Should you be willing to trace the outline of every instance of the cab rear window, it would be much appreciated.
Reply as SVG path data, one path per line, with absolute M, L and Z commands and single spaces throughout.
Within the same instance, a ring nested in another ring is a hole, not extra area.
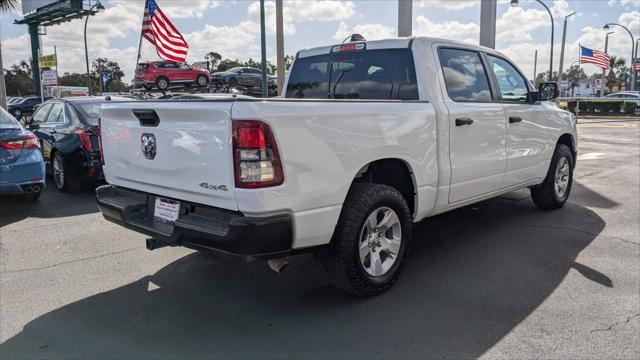
M 342 52 L 305 57 L 296 60 L 290 75 L 285 97 L 290 98 L 327 99 L 325 98 L 342 99 L 419 100 L 413 55 L 410 49 L 380 49 L 378 50 L 369 50 Z

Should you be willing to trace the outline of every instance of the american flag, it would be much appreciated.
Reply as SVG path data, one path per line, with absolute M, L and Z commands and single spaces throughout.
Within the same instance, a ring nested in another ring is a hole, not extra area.
M 185 61 L 189 47 L 182 35 L 161 10 L 155 0 L 146 0 L 142 28 L 142 36 L 155 46 L 158 56 L 166 61 L 177 62 L 181 63 Z
M 636 59 L 635 58 L 635 63 L 633 65 L 633 69 L 637 71 L 640 71 L 640 58 Z
M 608 68 L 610 63 L 610 56 L 605 52 L 594 50 L 581 46 L 580 45 L 581 50 L 580 59 L 580 64 L 586 63 L 590 63 L 595 65 L 603 69 Z

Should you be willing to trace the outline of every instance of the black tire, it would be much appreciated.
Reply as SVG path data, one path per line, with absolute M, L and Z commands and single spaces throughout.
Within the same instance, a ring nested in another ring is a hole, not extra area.
M 558 144 L 555 149 L 547 175 L 543 183 L 536 187 L 532 187 L 530 190 L 533 202 L 540 208 L 549 210 L 562 208 L 569 197 L 572 185 L 574 164 L 573 154 L 567 145 L 562 144 Z M 560 191 L 556 185 L 556 178 L 558 167 L 560 163 L 564 164 L 563 159 L 565 159 L 568 167 L 568 183 L 564 191 Z
M 200 87 L 203 87 L 207 85 L 208 81 L 207 77 L 203 75 L 201 75 L 196 78 L 196 85 Z
M 55 152 L 51 164 L 52 172 L 54 183 L 58 191 L 65 193 L 74 193 L 80 190 L 82 186 L 82 182 L 74 175 L 69 166 L 62 156 L 60 152 Z M 57 160 L 61 164 L 62 174 L 61 178 L 57 169 Z
M 238 85 L 238 81 L 237 78 L 233 77 L 228 80 L 228 86 L 232 88 L 237 86 Z
M 161 77 L 163 76 L 156 78 L 156 86 L 157 86 L 159 90 L 167 90 L 169 87 L 169 80 L 165 77 Z
M 324 260 L 324 264 L 329 276 L 337 287 L 347 292 L 362 296 L 371 296 L 379 294 L 391 288 L 398 278 L 408 255 L 412 237 L 412 224 L 410 212 L 404 197 L 394 188 L 386 185 L 365 183 L 359 183 L 353 185 L 342 208 L 339 220 L 335 230 L 331 245 L 331 251 Z M 401 228 L 401 240 L 398 253 L 392 266 L 383 274 L 379 276 L 372 276 L 368 274 L 360 259 L 359 250 L 363 228 L 368 217 L 381 207 L 391 208 L 398 217 Z

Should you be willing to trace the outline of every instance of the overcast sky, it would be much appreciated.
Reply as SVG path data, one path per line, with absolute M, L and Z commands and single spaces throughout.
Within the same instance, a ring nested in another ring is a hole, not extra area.
M 199 61 L 210 51 L 219 52 L 223 57 L 260 59 L 259 1 L 187 0 L 155 0 L 184 35 L 190 46 L 188 62 Z M 316 0 L 285 1 L 285 48 L 288 55 L 302 48 L 337 43 L 353 32 L 361 33 L 368 39 L 394 37 L 397 31 L 397 0 L 324 1 Z M 630 28 L 636 38 L 640 37 L 639 0 L 544 0 L 554 14 L 556 27 L 554 67 L 557 71 L 559 59 L 563 17 L 573 11 L 578 13 L 569 20 L 564 68 L 578 59 L 578 44 L 600 50 L 604 48 L 604 32 L 601 27 L 608 22 L 617 22 Z M 531 77 L 533 73 L 534 51 L 538 50 L 538 72 L 546 70 L 549 65 L 550 23 L 548 15 L 541 5 L 531 0 L 520 0 L 520 7 L 510 8 L 508 0 L 499 0 L 497 15 L 497 48 L 510 57 Z M 144 0 L 105 0 L 106 11 L 89 19 L 89 58 L 107 57 L 120 63 L 128 81 L 133 73 L 144 4 Z M 413 27 L 415 35 L 438 37 L 478 43 L 479 34 L 480 0 L 414 0 Z M 57 46 L 60 72 L 84 72 L 83 19 L 47 28 L 47 35 L 43 37 L 44 53 L 53 53 L 53 45 Z M 0 15 L 0 39 L 2 43 L 5 68 L 31 56 L 27 26 L 12 24 L 21 14 L 9 14 Z M 630 58 L 631 42 L 629 35 L 621 28 L 614 28 L 615 34 L 610 36 L 609 54 Z M 273 1 L 267 1 L 267 57 L 275 63 L 275 6 Z M 145 43 L 143 47 L 143 60 L 157 60 L 153 47 Z M 587 64 L 584 68 L 588 75 L 598 70 L 595 66 Z

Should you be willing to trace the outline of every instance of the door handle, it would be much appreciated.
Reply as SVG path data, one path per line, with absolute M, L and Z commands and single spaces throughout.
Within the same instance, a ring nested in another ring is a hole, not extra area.
M 458 118 L 454 120 L 457 127 L 458 126 L 471 125 L 473 122 L 473 120 L 469 118 Z
M 523 118 L 515 116 L 510 116 L 509 119 L 509 123 L 514 123 L 521 122 Z

